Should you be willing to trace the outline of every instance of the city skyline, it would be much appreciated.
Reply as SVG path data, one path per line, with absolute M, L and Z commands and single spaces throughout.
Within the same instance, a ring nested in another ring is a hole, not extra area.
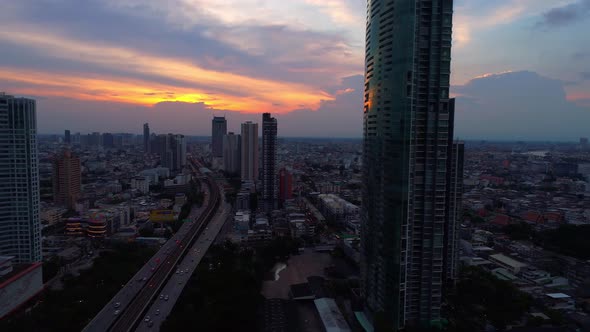
M 136 0 L 93 2 L 81 7 L 64 0 L 47 7 L 40 3 L 10 1 L 0 15 L 5 25 L 0 39 L 6 46 L 0 52 L 0 81 L 7 94 L 33 96 L 38 102 L 40 133 L 59 133 L 76 123 L 84 124 L 78 131 L 95 131 L 105 127 L 111 117 L 119 119 L 111 131 L 123 131 L 142 121 L 160 125 L 162 132 L 178 132 L 188 135 L 204 135 L 209 131 L 204 123 L 214 114 L 223 114 L 241 124 L 266 111 L 276 114 L 283 136 L 342 137 L 360 137 L 362 88 L 364 1 L 340 0 L 326 3 L 308 0 L 280 4 L 267 1 L 256 5 L 267 14 L 262 17 L 251 10 L 249 1 L 216 3 L 205 6 L 203 1 L 180 1 L 163 9 L 158 1 L 149 1 L 140 7 Z M 587 19 L 590 3 L 585 0 L 548 1 L 514 0 L 499 3 L 460 0 L 455 3 L 454 53 L 450 94 L 457 97 L 457 135 L 463 138 L 492 139 L 502 138 L 572 140 L 588 133 L 582 124 L 590 120 L 590 82 L 585 62 L 590 52 L 587 45 L 576 42 L 590 23 Z M 328 125 L 336 115 L 343 124 L 336 129 Z M 310 122 L 319 124 L 301 131 L 302 124 Z M 566 125 L 557 127 L 551 124 L 557 121 Z M 154 15 L 159 10 L 168 15 Z M 112 23 L 105 29 L 103 21 Z

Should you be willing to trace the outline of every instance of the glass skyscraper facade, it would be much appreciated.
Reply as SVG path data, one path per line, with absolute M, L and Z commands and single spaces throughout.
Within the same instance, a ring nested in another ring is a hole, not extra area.
M 364 129 L 362 230 L 361 293 L 367 310 L 375 321 L 383 322 L 396 330 L 408 324 L 425 324 L 440 319 L 443 284 L 447 278 L 446 268 L 451 262 L 445 261 L 455 255 L 444 248 L 449 242 L 449 228 L 456 228 L 456 215 L 448 209 L 452 199 L 460 199 L 460 195 L 450 196 L 449 187 L 458 178 L 449 176 L 451 155 L 453 151 L 453 126 L 454 100 L 449 98 L 450 62 L 453 0 L 368 0 L 367 7 L 365 78 L 364 101 Z
M 0 92 L 0 256 L 15 256 L 14 262 L 19 263 L 41 262 L 41 228 L 39 210 L 40 203 L 38 158 L 37 147 L 36 104 L 35 100 L 24 98 L 16 98 Z
M 272 117 L 270 113 L 264 113 L 262 120 L 262 194 L 263 203 L 265 212 L 269 213 L 273 210 L 278 208 L 277 196 L 278 192 L 277 171 L 276 167 L 277 159 L 277 119 Z
M 227 122 L 225 117 L 214 117 L 212 120 L 212 142 L 211 149 L 213 157 L 223 157 L 223 138 L 227 133 Z

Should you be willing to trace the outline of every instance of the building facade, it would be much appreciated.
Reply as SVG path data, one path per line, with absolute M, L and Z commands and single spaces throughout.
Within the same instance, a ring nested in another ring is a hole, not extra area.
M 212 142 L 211 149 L 213 157 L 217 157 L 219 158 L 223 156 L 223 138 L 227 132 L 227 122 L 225 117 L 214 117 L 212 120 Z
M 54 202 L 58 204 L 63 204 L 69 209 L 75 209 L 75 205 L 81 194 L 81 166 L 80 159 L 72 154 L 70 150 L 65 150 L 61 155 L 57 156 L 53 162 L 53 173 L 52 177 L 53 183 L 53 188 Z
M 242 181 L 257 181 L 258 177 L 258 161 L 259 157 L 258 152 L 258 124 L 249 121 L 241 124 L 241 177 Z
M 0 157 L 0 256 L 14 256 L 14 263 L 32 263 L 41 261 L 41 238 L 39 205 L 40 201 L 39 192 L 39 178 L 37 145 L 36 104 L 35 100 L 24 98 L 17 98 L 0 92 Z
M 454 101 L 449 96 L 451 37 L 453 0 L 368 0 L 367 7 L 365 77 L 364 102 L 363 203 L 361 213 L 361 292 L 366 310 L 373 319 L 379 319 L 395 330 L 414 324 L 427 324 L 440 319 L 444 270 L 447 265 L 445 252 L 449 223 L 449 159 L 452 153 Z
M 278 208 L 277 193 L 278 195 L 277 171 L 276 167 L 277 159 L 277 123 L 276 118 L 271 117 L 271 113 L 264 113 L 262 120 L 262 168 L 261 173 L 262 179 L 262 196 L 264 209 L 267 213 Z
M 150 130 L 148 122 L 143 125 L 143 143 L 144 153 L 151 153 L 150 134 Z
M 293 190 L 292 186 L 293 180 L 292 174 L 285 168 L 281 168 L 278 175 L 279 181 L 279 200 L 281 204 L 285 201 L 293 198 Z
M 226 172 L 236 174 L 240 174 L 241 160 L 241 136 L 231 132 L 223 137 L 223 168 Z
M 443 280 L 443 285 L 452 285 L 458 276 L 459 246 L 460 239 L 459 237 L 463 206 L 462 207 L 463 184 L 464 160 L 464 143 L 456 141 L 451 143 L 449 148 L 451 152 L 448 159 L 447 186 L 447 197 L 445 233 L 444 253 L 445 257 L 444 261 Z
M 64 143 L 69 144 L 71 144 L 71 134 L 70 130 L 65 130 L 64 133 Z
M 186 164 L 186 140 L 184 135 L 167 134 L 167 135 L 162 134 L 156 137 L 156 151 L 160 158 L 160 163 L 162 167 L 166 167 L 172 171 L 177 171 L 183 168 Z

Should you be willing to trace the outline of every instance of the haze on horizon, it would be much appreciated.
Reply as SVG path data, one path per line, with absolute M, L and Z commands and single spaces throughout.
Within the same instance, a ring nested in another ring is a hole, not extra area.
M 149 122 L 152 130 L 159 133 L 176 132 L 191 135 L 209 135 L 212 114 L 228 117 L 229 130 L 238 131 L 239 123 L 248 120 L 258 121 L 262 111 L 277 114 L 280 136 L 360 137 L 362 130 L 362 103 L 365 0 L 293 0 L 286 2 L 251 0 L 206 1 L 202 0 L 90 0 L 82 4 L 72 0 L 7 0 L 0 14 L 3 27 L 0 33 L 0 90 L 10 94 L 30 96 L 38 99 L 38 130 L 43 133 L 107 131 L 140 133 L 142 123 Z M 574 140 L 581 136 L 590 136 L 590 45 L 584 32 L 590 30 L 590 0 L 510 0 L 494 2 L 482 0 L 455 0 L 452 93 L 457 97 L 456 136 L 462 138 L 537 140 Z

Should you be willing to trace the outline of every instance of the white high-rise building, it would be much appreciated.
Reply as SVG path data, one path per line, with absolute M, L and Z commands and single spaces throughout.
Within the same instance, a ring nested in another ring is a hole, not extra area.
M 241 179 L 244 181 L 256 181 L 258 178 L 258 165 L 259 161 L 258 148 L 258 124 L 249 121 L 241 124 L 241 135 L 242 139 L 241 146 Z
M 14 256 L 14 263 L 29 263 L 41 261 L 41 237 L 39 207 L 40 198 L 39 193 L 39 179 L 37 145 L 36 118 L 36 104 L 34 99 L 20 98 L 0 93 L 0 237 L 0 256 Z

